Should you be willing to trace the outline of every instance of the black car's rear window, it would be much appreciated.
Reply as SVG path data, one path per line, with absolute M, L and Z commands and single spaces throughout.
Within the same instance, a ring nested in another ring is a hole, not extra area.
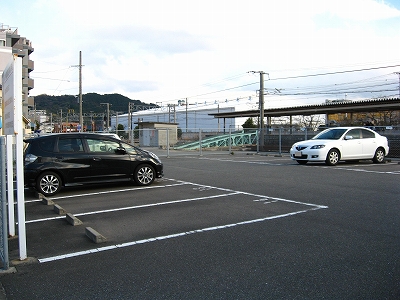
M 55 142 L 55 138 L 53 137 L 50 138 L 40 139 L 39 138 L 36 142 L 39 148 L 45 151 L 49 152 L 53 152 L 54 150 Z

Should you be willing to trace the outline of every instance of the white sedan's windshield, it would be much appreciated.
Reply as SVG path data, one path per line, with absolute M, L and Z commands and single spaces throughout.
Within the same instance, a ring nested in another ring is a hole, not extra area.
M 311 139 L 328 140 L 336 140 L 340 139 L 347 129 L 329 129 L 327 130 L 326 130 L 317 135 L 313 138 Z

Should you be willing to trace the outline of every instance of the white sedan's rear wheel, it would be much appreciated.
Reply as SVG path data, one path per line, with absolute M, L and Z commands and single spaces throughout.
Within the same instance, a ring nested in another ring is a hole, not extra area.
M 375 154 L 373 158 L 373 162 L 376 163 L 382 163 L 384 162 L 385 154 L 384 150 L 382 148 L 378 148 L 375 153 Z

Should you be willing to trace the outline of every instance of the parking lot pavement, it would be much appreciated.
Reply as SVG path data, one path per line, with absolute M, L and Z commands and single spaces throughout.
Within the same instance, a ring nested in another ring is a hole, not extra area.
M 65 189 L 51 200 L 82 221 L 81 225 L 73 226 L 65 221 L 65 216 L 56 214 L 52 206 L 45 205 L 31 193 L 27 193 L 26 211 L 28 256 L 36 258 L 38 263 L 16 265 L 17 273 L 0 276 L 8 299 L 61 299 L 65 297 L 87 299 L 97 298 L 126 299 L 166 299 L 209 298 L 284 299 L 396 299 L 400 294 L 399 217 L 400 209 L 398 205 L 400 166 L 394 162 L 378 165 L 367 162 L 352 164 L 342 163 L 335 167 L 328 167 L 323 164 L 298 165 L 287 157 L 244 154 L 218 154 L 174 156 L 164 160 L 166 177 L 147 187 L 135 186 L 127 183 Z M 85 227 L 92 227 L 107 239 L 97 245 L 85 236 Z M 18 258 L 18 241 L 9 240 L 10 258 Z
M 282 156 L 289 157 L 289 153 L 269 152 L 263 152 L 249 151 L 245 149 L 237 150 L 239 149 L 233 149 L 232 151 L 226 150 L 203 149 L 202 151 L 196 150 L 174 150 L 173 148 L 167 149 L 155 147 L 142 147 L 142 149 L 152 152 L 160 157 L 168 157 L 168 156 L 172 157 L 177 156 L 186 156 L 190 155 L 197 156 L 220 155 L 251 155 L 274 156 L 278 156 L 276 157 Z
M 165 179 L 149 187 L 126 187 L 116 190 L 55 197 L 51 199 L 55 204 L 81 221 L 84 226 L 71 226 L 66 220 L 65 214 L 60 215 L 55 212 L 53 206 L 48 207 L 40 201 L 32 201 L 27 203 L 26 212 L 27 236 L 29 236 L 29 253 L 41 262 L 46 262 L 81 255 L 88 255 L 100 251 L 110 250 L 163 239 L 176 238 L 181 236 L 215 230 L 221 230 L 226 228 L 292 216 L 328 207 L 322 205 L 301 202 L 289 199 L 276 198 L 257 194 L 182 181 Z M 93 228 L 108 240 L 100 245 L 94 244 L 85 236 L 84 231 L 88 227 Z M 11 252 L 15 257 L 16 241 L 12 241 L 10 249 L 15 249 Z M 44 247 L 44 236 L 51 237 L 48 246 Z M 118 200 L 110 203 L 109 199 L 115 196 Z M 135 226 L 125 226 L 133 220 Z M 131 199 L 133 194 L 136 199 Z

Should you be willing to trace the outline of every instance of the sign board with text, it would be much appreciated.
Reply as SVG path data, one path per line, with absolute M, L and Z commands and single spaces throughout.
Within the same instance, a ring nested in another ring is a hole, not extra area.
M 8 135 L 19 134 L 23 134 L 22 105 L 22 58 L 18 57 L 17 55 L 13 55 L 11 60 L 5 69 L 2 75 L 3 108 L 3 118 L 2 122 L 3 128 L 3 134 Z
M 2 74 L 2 95 L 3 99 L 2 103 L 3 113 L 3 133 L 7 138 L 6 143 L 7 181 L 9 194 L 7 193 L 9 212 L 10 227 L 15 226 L 14 218 L 14 183 L 13 176 L 15 167 L 16 175 L 17 206 L 18 226 L 18 234 L 20 257 L 21 261 L 27 259 L 26 242 L 25 205 L 24 188 L 23 155 L 23 137 L 24 131 L 22 111 L 22 58 L 14 54 L 10 57 L 10 61 Z M 15 143 L 15 151 L 13 151 L 13 143 Z

